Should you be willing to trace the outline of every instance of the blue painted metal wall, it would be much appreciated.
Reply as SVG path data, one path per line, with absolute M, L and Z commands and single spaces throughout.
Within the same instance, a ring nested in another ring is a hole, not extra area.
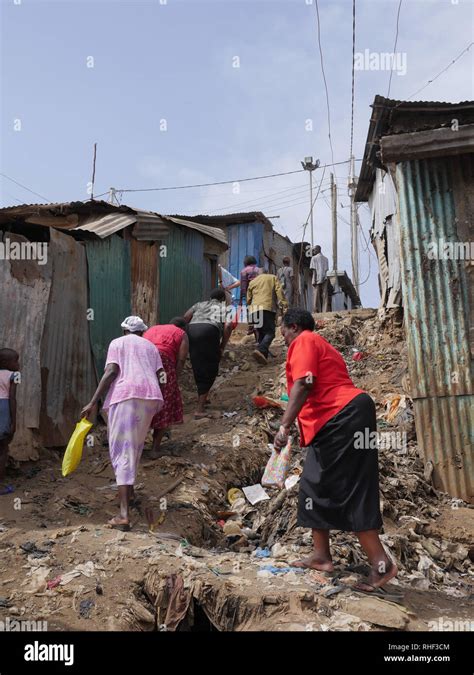
M 240 272 L 243 267 L 243 260 L 246 255 L 253 255 L 256 259 L 258 264 L 263 265 L 263 245 L 264 227 L 263 223 L 257 222 L 252 223 L 234 224 L 228 226 L 227 232 L 229 247 L 229 270 L 232 275 L 240 280 Z
M 472 365 L 469 344 L 469 316 L 468 285 L 465 260 L 437 259 L 428 254 L 431 245 L 440 241 L 453 242 L 459 241 L 457 204 L 454 199 L 455 175 L 459 175 L 462 157 L 407 161 L 397 165 L 396 174 L 400 205 L 400 236 L 402 281 L 408 349 L 408 364 L 414 403 L 418 442 L 426 459 L 434 464 L 436 482 L 443 490 L 467 500 L 473 500 L 473 426 L 474 397 Z

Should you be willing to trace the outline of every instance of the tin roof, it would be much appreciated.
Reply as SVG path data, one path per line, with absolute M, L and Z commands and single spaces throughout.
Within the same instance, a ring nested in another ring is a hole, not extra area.
M 377 94 L 371 106 L 372 110 L 363 159 L 360 172 L 355 198 L 356 202 L 363 202 L 368 200 L 374 181 L 376 168 L 383 168 L 379 155 L 380 147 L 380 140 L 382 136 L 429 130 L 445 127 L 451 127 L 454 113 L 460 126 L 474 123 L 474 101 L 464 101 L 459 103 L 426 101 L 403 101 L 388 99 Z
M 39 204 L 27 204 L 17 205 L 0 209 L 0 225 L 14 221 L 26 221 L 30 223 L 51 226 L 62 229 L 77 230 L 93 233 L 101 238 L 105 238 L 131 225 L 136 224 L 133 234 L 137 239 L 160 239 L 168 234 L 170 224 L 172 223 L 195 230 L 227 246 L 227 238 L 225 233 L 213 227 L 200 223 L 197 218 L 190 220 L 175 216 L 161 215 L 155 212 L 142 210 L 125 205 L 117 205 L 102 201 L 91 200 L 59 203 Z

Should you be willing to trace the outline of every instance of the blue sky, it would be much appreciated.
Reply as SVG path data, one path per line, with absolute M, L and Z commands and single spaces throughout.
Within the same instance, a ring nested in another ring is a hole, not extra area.
M 95 195 L 116 188 L 148 188 L 229 180 L 301 169 L 300 160 L 308 154 L 330 164 L 326 102 L 318 50 L 315 0 L 185 0 L 83 1 L 2 0 L 1 30 L 2 46 L 1 99 L 2 154 L 0 159 L 1 171 L 53 202 L 88 198 L 93 142 L 98 143 Z M 274 219 L 275 229 L 299 242 L 309 206 L 308 175 L 303 173 L 271 179 L 198 189 L 123 194 L 123 203 L 164 213 L 194 214 L 260 210 Z M 401 8 L 397 51 L 406 55 L 406 74 L 392 73 L 391 97 L 405 99 L 443 69 L 473 40 L 473 3 L 469 0 L 404 0 Z M 349 158 L 351 103 L 352 0 L 319 0 L 322 45 L 329 92 L 334 162 Z M 393 52 L 398 0 L 356 0 L 356 52 Z M 373 98 L 388 91 L 389 71 L 357 70 L 355 88 L 354 155 L 362 158 Z M 473 99 L 473 48 L 413 100 L 457 101 Z M 339 268 L 350 270 L 347 182 L 348 164 L 336 166 L 339 194 Z M 365 306 L 378 306 L 377 261 L 360 238 L 361 295 Z M 315 239 L 331 259 L 328 167 L 315 208 Z M 0 181 L 2 206 L 44 201 L 3 177 Z M 360 206 L 360 218 L 367 238 L 368 208 Z M 322 171 L 314 172 L 315 184 L 321 180 Z M 21 130 L 15 130 L 15 120 L 20 120 Z

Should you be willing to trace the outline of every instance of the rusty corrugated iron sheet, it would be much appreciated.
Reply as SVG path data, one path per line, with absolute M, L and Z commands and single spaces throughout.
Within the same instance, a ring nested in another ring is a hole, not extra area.
M 221 229 L 202 224 L 202 223 L 192 221 L 172 216 L 164 216 L 164 218 L 176 224 L 199 231 L 199 232 L 216 240 L 223 244 L 222 250 L 226 250 L 228 242 L 226 234 Z
M 17 389 L 17 431 L 13 441 L 10 445 L 10 453 L 15 459 L 24 460 L 39 458 L 36 446 L 39 439 L 37 433 L 40 424 L 41 392 L 40 350 L 50 290 L 52 273 L 52 263 L 49 255 L 46 264 L 40 266 L 36 260 L 0 260 L 0 346 L 15 349 L 20 355 L 20 370 L 22 379 Z M 28 242 L 24 236 L 10 233 L 0 234 L 1 241 L 7 238 L 12 242 Z
M 159 245 L 157 242 L 141 241 L 131 238 L 131 280 L 132 302 L 132 314 L 140 316 L 148 326 L 155 325 L 158 321 L 159 290 L 158 277 L 158 267 Z
M 436 483 L 449 493 L 469 500 L 473 499 L 472 488 L 473 464 L 472 411 L 474 407 L 472 365 L 469 344 L 469 308 L 467 275 L 464 261 L 432 258 L 433 244 L 442 241 L 459 242 L 457 227 L 457 207 L 453 195 L 453 176 L 462 159 L 455 158 L 416 160 L 397 164 L 396 175 L 400 207 L 401 265 L 408 349 L 408 362 L 413 397 L 415 401 L 417 437 L 425 458 L 433 460 Z
M 89 290 L 89 307 L 93 312 L 93 319 L 89 321 L 90 336 L 94 360 L 99 378 L 103 373 L 108 347 L 111 340 L 122 335 L 122 330 L 120 325 L 124 318 L 131 315 L 130 242 L 115 234 L 103 240 L 89 240 L 85 242 L 87 258 Z
M 418 443 L 422 448 L 425 461 L 431 461 L 435 470 L 435 484 L 453 496 L 460 497 L 469 502 L 474 500 L 474 467 L 473 454 L 474 440 L 472 436 L 472 431 L 474 427 L 474 404 L 472 396 L 466 396 L 440 397 L 431 397 L 414 400 L 414 410 L 417 432 Z
M 43 444 L 47 446 L 61 446 L 66 445 L 78 419 L 82 408 L 91 398 L 97 384 L 90 343 L 87 315 L 88 304 L 87 267 L 84 246 L 68 235 L 51 228 L 49 252 L 54 271 L 41 346 L 42 406 L 40 422 L 40 431 Z
M 86 218 L 76 229 L 93 233 L 101 238 L 105 238 L 115 233 L 136 222 L 136 217 L 132 214 L 116 212 L 105 215 L 93 215 Z

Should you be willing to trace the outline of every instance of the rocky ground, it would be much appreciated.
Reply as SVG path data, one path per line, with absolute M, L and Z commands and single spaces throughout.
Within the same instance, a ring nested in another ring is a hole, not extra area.
M 137 484 L 138 503 L 133 513 L 132 531 L 125 533 L 109 529 L 104 524 L 116 510 L 116 490 L 107 450 L 105 429 L 100 424 L 93 429 L 94 447 L 86 447 L 79 470 L 65 479 L 61 475 L 62 452 L 43 449 L 39 461 L 10 467 L 9 480 L 15 492 L 0 497 L 0 621 L 47 621 L 49 630 L 269 630 L 345 630 L 364 631 L 474 628 L 473 591 L 474 508 L 440 492 L 432 484 L 431 468 L 418 457 L 402 327 L 393 315 L 382 324 L 371 309 L 318 316 L 318 331 L 343 353 L 355 383 L 372 394 L 377 404 L 380 431 L 386 432 L 380 451 L 381 499 L 384 518 L 384 544 L 401 569 L 398 578 L 389 584 L 390 599 L 371 597 L 354 592 L 350 587 L 367 571 L 365 557 L 352 533 L 333 533 L 335 571 L 333 575 L 291 567 L 291 562 L 310 552 L 310 532 L 296 526 L 296 498 L 304 454 L 295 444 L 288 489 L 266 489 L 269 499 L 251 505 L 240 490 L 260 482 L 282 408 L 257 409 L 252 400 L 256 395 L 269 397 L 281 407 L 285 387 L 284 369 L 285 347 L 280 337 L 272 345 L 274 356 L 267 366 L 256 365 L 250 358 L 252 341 L 240 326 L 222 363 L 210 408 L 211 418 L 197 421 L 191 418 L 195 397 L 191 371 L 188 366 L 182 378 L 186 423 L 173 429 L 171 439 L 163 444 L 164 456 L 157 460 L 142 459 Z

